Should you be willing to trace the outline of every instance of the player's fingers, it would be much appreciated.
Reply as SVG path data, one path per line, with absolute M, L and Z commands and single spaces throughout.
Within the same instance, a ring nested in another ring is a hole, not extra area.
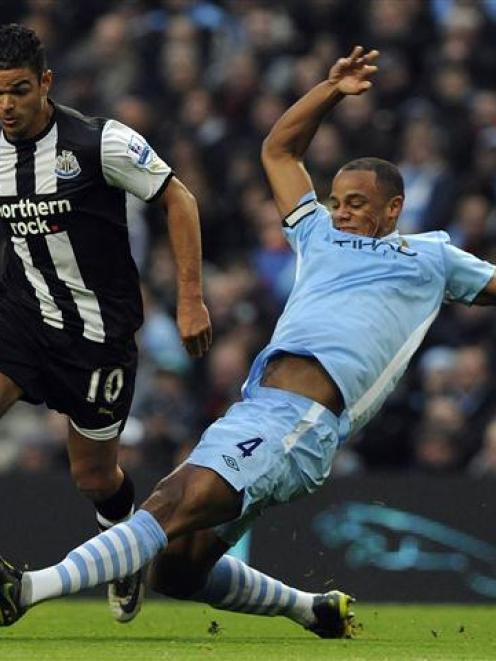
M 363 60 L 368 63 L 375 61 L 378 57 L 379 57 L 380 53 L 378 50 L 374 49 L 363 55 Z
M 186 338 L 183 342 L 183 344 L 190 355 L 194 357 L 200 357 L 207 353 L 211 343 L 211 330 L 209 326 L 208 328 L 198 334 L 198 335 Z
M 346 68 L 350 66 L 351 62 L 351 58 L 339 58 L 336 63 L 335 67 L 340 70 L 344 68 Z
M 339 68 L 349 67 L 352 65 L 356 64 L 356 61 L 360 56 L 363 51 L 363 48 L 359 46 L 355 46 L 348 57 L 339 58 L 336 64 Z
M 378 71 L 378 67 L 373 65 L 366 65 L 363 69 L 363 73 L 368 76 L 368 75 L 372 75 L 376 73 Z
M 184 338 L 183 336 L 182 343 L 189 355 L 196 357 L 200 349 L 197 336 L 189 336 Z
M 355 46 L 352 51 L 348 58 L 350 61 L 354 62 L 362 56 L 364 50 L 362 46 Z
M 202 355 L 200 343 L 198 338 L 193 339 L 195 340 L 189 340 L 187 344 L 185 345 L 189 355 L 196 358 L 201 356 Z
M 203 355 L 205 355 L 208 351 L 210 347 L 210 341 L 208 329 L 202 333 L 202 334 L 200 338 L 200 343 L 202 354 Z
M 364 80 L 375 74 L 378 70 L 378 67 L 372 66 L 365 66 L 360 69 L 360 70 L 356 72 L 357 77 Z

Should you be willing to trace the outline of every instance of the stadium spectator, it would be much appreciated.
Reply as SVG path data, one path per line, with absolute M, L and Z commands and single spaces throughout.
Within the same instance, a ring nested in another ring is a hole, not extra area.
M 496 420 L 492 419 L 484 430 L 482 445 L 480 449 L 468 465 L 468 473 L 476 477 L 482 477 L 486 476 L 491 477 L 496 477 Z
M 488 247 L 487 244 L 489 238 L 494 243 L 496 229 L 494 219 L 491 215 L 491 202 L 489 198 L 481 193 L 473 192 L 475 193 L 468 193 L 460 197 L 456 206 L 451 224 L 449 227 L 449 232 L 454 244 L 467 251 L 479 254 L 484 254 Z
M 254 220 L 256 234 L 258 241 L 258 246 L 254 248 L 251 254 L 251 260 L 257 279 L 268 292 L 271 298 L 278 302 L 280 310 L 282 309 L 288 297 L 294 281 L 296 263 L 294 254 L 285 241 L 280 228 L 280 219 L 273 201 L 266 201 L 258 206 L 258 211 Z
M 400 168 L 405 181 L 405 206 L 400 223 L 400 231 L 405 234 L 446 228 L 451 218 L 455 181 L 444 159 L 442 144 L 444 137 L 439 128 L 435 127 L 429 119 L 411 119 L 406 125 L 401 139 Z
M 419 430 L 415 439 L 414 454 L 414 467 L 420 471 L 439 474 L 444 473 L 453 472 L 459 469 L 463 464 L 464 458 L 460 449 L 460 438 L 453 432 L 434 426 L 426 425 Z

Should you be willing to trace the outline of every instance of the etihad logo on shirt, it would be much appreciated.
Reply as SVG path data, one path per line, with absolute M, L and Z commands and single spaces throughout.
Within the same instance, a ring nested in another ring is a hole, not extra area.
M 407 242 L 403 240 L 398 244 L 373 238 L 371 239 L 364 239 L 359 238 L 355 239 L 346 239 L 334 240 L 333 243 L 341 247 L 348 247 L 356 250 L 371 249 L 372 253 L 378 251 L 383 255 L 391 252 L 411 257 L 416 256 L 418 253 L 410 249 Z
M 61 215 L 71 212 L 72 208 L 70 200 L 66 199 L 34 202 L 28 199 L 22 199 L 18 202 L 11 204 L 0 204 L 0 218 L 9 222 L 12 232 L 14 236 L 22 236 L 44 234 L 50 234 L 58 232 L 61 228 L 54 220 L 54 216 Z

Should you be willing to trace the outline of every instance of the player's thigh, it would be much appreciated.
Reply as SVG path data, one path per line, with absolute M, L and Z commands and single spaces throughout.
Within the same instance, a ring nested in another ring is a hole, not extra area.
M 209 468 L 191 465 L 185 462 L 157 484 L 151 494 L 141 506 L 154 516 L 167 534 L 169 542 L 191 532 L 207 529 L 233 519 L 240 515 L 242 504 L 242 495 L 217 473 Z
M 18 306 L 14 306 L 5 298 L 0 297 L 0 415 L 3 415 L 14 402 L 21 399 L 30 403 L 37 404 L 44 401 L 43 383 L 40 377 L 40 367 L 39 363 L 42 352 L 39 342 L 38 322 L 32 315 Z
M 209 572 L 221 556 L 228 551 L 229 546 L 217 536 L 212 529 L 206 529 L 183 535 L 173 540 L 163 552 L 156 557 L 150 565 L 149 574 L 149 583 L 153 590 L 165 595 L 178 598 L 187 598 L 203 587 Z
M 294 393 L 262 387 L 256 395 L 233 405 L 224 416 L 207 429 L 187 460 L 190 464 L 211 469 L 243 496 L 242 511 L 236 520 L 221 522 L 216 529 L 218 536 L 233 545 L 259 515 L 268 507 L 280 503 L 286 503 L 317 489 L 328 477 L 338 440 L 338 418 L 322 406 Z
M 99 345 L 80 338 L 50 338 L 50 360 L 46 362 L 44 376 L 48 383 L 46 397 L 47 405 L 69 416 L 71 428 L 77 433 L 71 435 L 71 451 L 82 456 L 94 453 L 103 457 L 110 455 L 116 451 L 117 439 L 125 424 L 133 398 L 137 359 L 136 347 L 133 340 L 116 346 Z M 79 438 L 88 439 L 87 443 Z

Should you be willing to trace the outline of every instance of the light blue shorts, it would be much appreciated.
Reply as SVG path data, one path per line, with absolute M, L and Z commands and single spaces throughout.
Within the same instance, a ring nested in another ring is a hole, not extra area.
M 278 503 L 286 503 L 302 495 L 315 491 L 329 476 L 332 462 L 338 443 L 339 418 L 323 406 L 302 396 L 286 391 L 269 387 L 255 386 L 244 400 L 231 406 L 226 415 L 215 422 L 205 431 L 196 447 L 188 458 L 186 462 L 214 470 L 236 490 L 244 492 L 242 512 L 239 518 L 215 529 L 219 537 L 230 544 L 234 544 L 256 518 L 268 506 Z

